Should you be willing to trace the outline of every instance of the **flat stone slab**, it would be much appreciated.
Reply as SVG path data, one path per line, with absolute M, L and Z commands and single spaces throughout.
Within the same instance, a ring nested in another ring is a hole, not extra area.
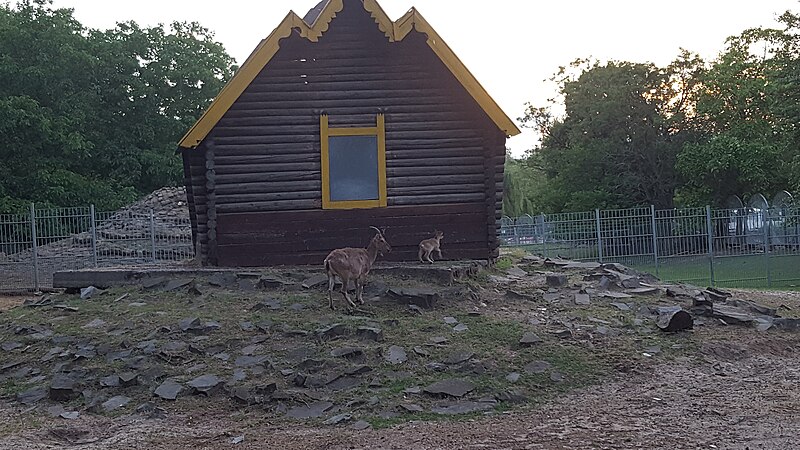
M 77 383 L 74 378 L 66 374 L 57 373 L 51 382 L 49 391 L 49 395 L 52 400 L 59 401 L 66 401 L 78 396 Z
M 352 419 L 352 414 L 348 413 L 342 413 L 344 414 L 339 414 L 332 417 L 323 422 L 326 425 L 337 425 L 344 422 L 348 421 Z
M 213 374 L 206 374 L 198 377 L 188 382 L 187 385 L 192 388 L 198 393 L 202 393 L 207 395 L 221 384 L 220 378 Z
M 360 420 L 352 424 L 351 427 L 352 429 L 358 431 L 362 431 L 367 429 L 372 428 L 372 426 L 369 422 L 362 420 Z
M 387 292 L 389 296 L 395 299 L 400 303 L 411 304 L 428 309 L 432 308 L 441 297 L 439 293 L 435 291 L 415 288 L 388 288 Z
M 268 363 L 270 361 L 266 355 L 250 356 L 245 355 L 237 357 L 233 364 L 237 367 L 247 367 L 262 366 Z
M 454 397 L 462 397 L 475 389 L 476 387 L 472 382 L 461 379 L 448 379 L 446 380 L 438 381 L 424 388 L 424 392 L 433 395 L 442 395 Z
M 602 292 L 598 293 L 599 296 L 608 298 L 617 299 L 625 299 L 630 298 L 633 296 L 632 295 L 625 293 L 608 291 L 606 292 Z
M 163 382 L 155 391 L 154 394 L 159 397 L 166 400 L 176 400 L 178 396 L 183 389 L 183 385 L 176 382 L 174 380 L 168 379 Z
M 311 289 L 320 286 L 327 285 L 328 281 L 328 276 L 325 274 L 319 274 L 310 277 L 304 280 L 300 285 L 305 289 Z
M 543 296 L 543 300 L 549 303 L 552 303 L 557 301 L 561 299 L 562 295 L 559 293 L 544 293 Z
M 539 336 L 532 332 L 528 332 L 523 335 L 519 341 L 519 344 L 523 346 L 531 346 L 543 342 Z
M 539 361 L 534 361 L 528 364 L 524 368 L 524 370 L 529 373 L 536 374 L 540 374 L 544 373 L 552 367 L 550 363 L 546 361 L 538 360 Z
M 590 305 L 590 295 L 586 293 L 576 293 L 575 296 L 574 301 L 576 305 Z
M 379 328 L 371 327 L 358 327 L 356 331 L 356 335 L 364 339 L 372 341 L 379 342 L 383 341 L 384 337 L 383 331 Z
M 43 387 L 36 387 L 17 394 L 16 399 L 18 402 L 24 405 L 31 405 L 40 401 L 48 397 L 48 390 Z
M 338 377 L 333 381 L 327 384 L 326 387 L 332 390 L 336 391 L 340 391 L 352 389 L 358 387 L 362 384 L 362 380 L 358 378 L 350 376 L 341 376 L 343 377 Z
M 555 287 L 561 287 L 566 285 L 568 281 L 566 274 L 550 274 L 546 276 L 546 282 L 548 286 Z
M 333 406 L 333 402 L 323 401 L 318 402 L 305 406 L 300 406 L 292 408 L 286 413 L 286 417 L 297 419 L 305 419 L 318 418 L 325 414 L 326 411 L 330 410 Z
M 183 287 L 187 286 L 193 282 L 193 279 L 175 279 L 170 281 L 164 286 L 163 290 L 167 292 L 174 291 Z
M 474 356 L 474 352 L 470 351 L 458 351 L 449 354 L 444 360 L 443 363 L 453 365 L 462 363 L 467 361 Z
M 637 287 L 639 288 L 630 289 L 626 290 L 626 293 L 634 295 L 655 295 L 660 293 L 660 289 L 655 287 Z
M 423 412 L 424 408 L 421 406 L 417 404 L 402 403 L 398 406 L 402 409 L 408 412 Z
M 384 359 L 391 364 L 397 365 L 407 361 L 407 355 L 405 350 L 399 346 L 393 345 L 389 347 Z
M 505 271 L 508 275 L 516 277 L 524 277 L 528 276 L 528 273 L 524 270 L 520 268 L 516 267 L 511 267 L 513 268 L 510 268 Z
M 104 402 L 102 404 L 103 411 L 108 412 L 118 409 L 127 405 L 131 400 L 131 399 L 125 396 L 115 396 Z

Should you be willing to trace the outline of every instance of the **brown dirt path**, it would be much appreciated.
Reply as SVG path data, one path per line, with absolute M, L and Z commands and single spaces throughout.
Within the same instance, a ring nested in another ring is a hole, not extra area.
M 654 449 L 800 449 L 800 335 L 776 332 L 757 334 L 732 327 L 724 329 L 695 356 L 657 365 L 643 373 L 627 376 L 622 374 L 617 381 L 576 392 L 532 410 L 462 422 L 413 423 L 382 430 L 355 431 L 348 428 L 319 427 L 267 422 L 256 410 L 232 417 L 223 416 L 206 405 L 190 414 L 169 414 L 166 420 L 149 420 L 133 417 L 112 419 L 84 416 L 74 421 L 54 420 L 36 425 L 28 423 L 15 407 L 4 405 L 0 409 L 0 448 L 17 450 L 61 448 L 68 442 L 53 435 L 52 429 L 68 427 L 85 432 L 81 437 L 93 442 L 69 447 L 77 449 L 208 449 L 225 448 L 248 449 L 416 449 Z M 236 445 L 229 443 L 231 438 L 243 434 L 246 441 Z

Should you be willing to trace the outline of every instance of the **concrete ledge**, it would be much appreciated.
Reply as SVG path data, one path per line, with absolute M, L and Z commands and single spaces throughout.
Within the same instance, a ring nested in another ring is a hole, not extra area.
M 140 266 L 124 266 L 104 268 L 61 271 L 53 273 L 53 287 L 57 289 L 76 289 L 92 286 L 100 288 L 140 284 L 150 279 L 191 278 L 201 278 L 219 274 L 248 275 L 249 277 L 291 275 L 303 276 L 321 273 L 322 268 L 306 266 L 293 266 L 262 268 L 177 267 Z M 379 264 L 372 268 L 371 274 L 393 276 L 417 279 L 424 279 L 447 285 L 475 275 L 488 265 L 488 261 L 470 261 L 444 262 L 424 265 L 419 263 Z

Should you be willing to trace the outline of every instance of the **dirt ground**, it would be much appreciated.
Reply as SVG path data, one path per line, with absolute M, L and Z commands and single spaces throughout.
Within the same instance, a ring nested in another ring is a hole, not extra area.
M 59 432 L 91 442 L 71 447 L 83 449 L 211 449 L 215 448 L 346 449 L 633 449 L 641 448 L 707 449 L 789 449 L 800 448 L 800 344 L 799 336 L 782 333 L 770 333 L 743 340 L 737 329 L 720 332 L 697 356 L 622 375 L 615 381 L 585 389 L 528 410 L 482 419 L 459 422 L 412 423 L 387 429 L 358 431 L 347 428 L 314 427 L 265 422 L 256 417 L 225 417 L 208 408 L 191 414 L 169 414 L 164 420 L 150 420 L 125 417 L 106 419 L 88 415 L 70 423 L 66 430 L 64 421 L 44 424 L 37 430 L 31 430 L 0 440 L 0 448 L 31 449 L 59 448 L 69 441 L 58 437 Z M 14 408 L 5 403 L 2 422 L 25 422 L 25 416 L 15 413 Z M 245 436 L 239 445 L 230 442 L 237 436 Z
M 9 310 L 22 304 L 27 297 L 19 296 L 9 296 L 0 294 L 0 312 Z
M 478 299 L 461 302 L 444 302 L 441 308 L 418 317 L 397 306 L 375 309 L 397 325 L 386 325 L 387 340 L 411 347 L 415 338 L 408 330 L 434 335 L 442 333 L 441 314 L 460 315 L 472 328 L 460 342 L 456 334 L 449 335 L 455 349 L 458 341 L 500 365 L 509 352 L 535 356 L 536 350 L 516 348 L 517 332 L 533 329 L 542 334 L 549 357 L 592 354 L 603 355 L 609 369 L 603 378 L 559 392 L 549 378 L 522 377 L 533 396 L 527 404 L 499 407 L 485 414 L 450 418 L 422 416 L 388 422 L 373 416 L 369 428 L 358 430 L 353 427 L 358 416 L 337 426 L 323 425 L 323 419 L 305 422 L 289 420 L 259 406 L 242 407 L 223 397 L 183 396 L 176 402 L 153 401 L 166 412 L 156 419 L 133 410 L 151 391 L 121 391 L 137 399 L 126 409 L 100 415 L 83 411 L 77 419 L 65 420 L 46 413 L 55 403 L 28 407 L 14 402 L 10 394 L 0 398 L 0 449 L 221 449 L 472 449 L 800 449 L 800 332 L 775 329 L 759 332 L 751 326 L 721 324 L 709 318 L 694 330 L 666 336 L 648 322 L 636 325 L 635 309 L 641 304 L 675 301 L 660 297 L 628 298 L 632 311 L 620 311 L 599 297 L 589 306 L 578 307 L 567 302 L 575 288 L 565 288 L 564 298 L 548 303 L 540 300 L 541 275 L 531 274 L 528 285 L 518 280 L 512 287 L 535 300 L 510 296 L 506 285 L 487 284 Z M 100 313 L 109 321 L 133 321 L 127 336 L 134 342 L 151 327 L 172 323 L 188 314 L 187 309 L 221 318 L 227 339 L 241 320 L 268 317 L 287 321 L 331 314 L 322 306 L 322 292 L 284 293 L 287 302 L 303 308 L 247 313 L 226 305 L 250 305 L 264 294 L 232 291 L 230 303 L 224 303 L 221 289 L 215 301 L 194 299 L 191 295 L 134 290 L 109 293 L 90 303 L 64 296 L 56 299 L 81 309 L 66 317 L 58 310 L 44 308 L 11 310 L 0 315 L 19 319 L 5 325 L 10 333 L 20 320 L 42 324 L 50 322 L 56 332 L 104 342 L 106 331 L 82 326 Z M 777 308 L 784 317 L 797 317 L 800 312 L 800 293 L 735 291 L 735 297 Z M 417 394 L 404 397 L 403 385 L 393 392 L 389 386 L 377 391 L 388 408 L 415 401 L 428 406 Z M 561 368 L 569 380 L 590 374 L 567 360 Z M 19 305 L 23 299 L 0 297 L 0 311 Z M 258 342 L 277 345 L 287 337 L 276 331 Z M 45 347 L 15 355 L 32 357 L 26 364 L 36 364 Z M 132 313 L 146 307 L 127 301 L 153 302 L 154 311 Z M 484 307 L 482 317 L 469 319 L 465 311 Z M 552 332 L 571 325 L 571 337 L 558 337 Z M 493 372 L 505 384 L 506 369 Z M 229 348 L 234 349 L 248 342 L 243 337 Z M 176 330 L 170 339 L 188 339 Z M 380 371 L 382 366 L 373 360 L 370 364 Z M 47 374 L 56 367 L 42 366 Z M 22 339 L 11 333 L 6 339 Z M 424 370 L 415 374 L 425 380 Z M 556 353 L 568 347 L 571 353 Z M 661 350 L 650 351 L 656 343 Z M 487 335 L 493 344 L 485 345 Z

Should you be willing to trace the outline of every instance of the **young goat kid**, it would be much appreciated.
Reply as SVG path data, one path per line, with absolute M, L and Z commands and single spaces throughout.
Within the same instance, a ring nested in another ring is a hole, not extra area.
M 435 263 L 431 257 L 432 252 L 436 251 L 438 259 L 442 258 L 440 247 L 441 241 L 444 235 L 442 231 L 436 230 L 433 238 L 426 239 L 420 242 L 418 257 L 420 262 L 428 262 L 432 264 Z
M 335 283 L 335 277 L 338 276 L 342 282 L 342 287 L 341 291 L 347 303 L 347 310 L 355 309 L 356 305 L 348 295 L 347 288 L 350 281 L 354 281 L 356 288 L 356 297 L 360 304 L 363 304 L 363 290 L 367 276 L 378 255 L 383 255 L 391 251 L 391 247 L 385 239 L 381 230 L 375 227 L 370 227 L 377 232 L 366 249 L 362 248 L 342 248 L 331 251 L 324 261 L 324 266 L 328 279 L 329 303 L 331 310 L 335 310 L 332 295 Z

